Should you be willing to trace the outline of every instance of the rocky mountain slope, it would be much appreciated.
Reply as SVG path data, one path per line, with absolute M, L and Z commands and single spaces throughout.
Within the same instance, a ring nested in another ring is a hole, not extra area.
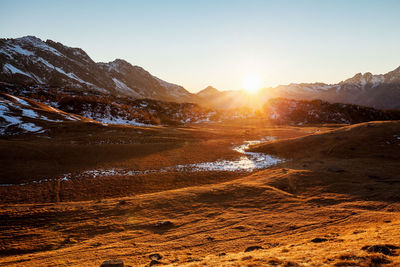
M 83 90 L 92 90 L 108 94 L 120 96 L 128 96 L 136 98 L 149 98 L 167 101 L 184 102 L 193 102 L 195 96 L 186 90 L 181 86 L 166 82 L 154 76 L 139 66 L 134 66 L 122 59 L 117 59 L 108 63 L 96 63 L 88 56 L 86 52 L 79 48 L 73 48 L 50 40 L 44 41 L 33 36 L 25 36 L 25 37 L 13 39 L 0 39 L 0 81 L 12 83 L 25 84 L 40 84 L 50 86 L 67 87 L 71 87 Z
M 277 123 L 284 124 L 295 124 L 336 123 L 353 124 L 362 122 L 373 121 L 396 120 L 400 120 L 400 110 L 381 110 L 363 106 L 351 104 L 331 103 L 320 100 L 314 100 L 310 101 L 304 100 L 297 100 L 281 98 L 275 98 L 267 101 L 267 102 L 264 106 L 264 112 L 268 119 Z

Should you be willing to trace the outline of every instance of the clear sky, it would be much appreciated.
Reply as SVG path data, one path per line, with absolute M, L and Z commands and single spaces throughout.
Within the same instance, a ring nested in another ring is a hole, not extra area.
M 49 39 L 74 47 L 81 47 L 96 61 L 106 62 L 121 58 L 144 68 L 164 80 L 182 85 L 194 93 L 210 84 L 221 90 L 241 89 L 244 80 L 249 75 L 260 77 L 263 86 L 272 86 L 294 82 L 319 82 L 334 83 L 350 77 L 359 72 L 385 73 L 400 65 L 400 1 L 378 0 L 374 1 L 362 0 L 278 0 L 274 1 L 240 0 L 150 0 L 134 1 L 112 0 L 108 1 L 94 0 L 34 0 L 0 0 L 0 38 L 10 38 L 34 35 L 44 40 Z

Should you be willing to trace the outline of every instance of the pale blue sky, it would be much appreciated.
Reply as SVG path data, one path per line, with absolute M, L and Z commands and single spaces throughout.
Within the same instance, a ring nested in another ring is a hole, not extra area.
M 258 75 L 265 87 L 294 82 L 338 82 L 360 72 L 384 73 L 400 66 L 400 1 L 378 0 L 374 1 L 362 0 L 292 0 L 261 1 L 241 0 L 200 0 L 196 1 L 184 0 L 103 1 L 95 0 L 46 0 L 27 1 L 17 0 L 0 0 L 0 38 L 10 38 L 33 35 L 45 40 L 50 39 L 70 46 L 83 48 L 94 60 L 108 62 L 120 57 L 135 65 L 141 66 L 162 79 L 179 84 L 194 92 L 211 85 L 223 90 L 240 89 L 246 75 Z

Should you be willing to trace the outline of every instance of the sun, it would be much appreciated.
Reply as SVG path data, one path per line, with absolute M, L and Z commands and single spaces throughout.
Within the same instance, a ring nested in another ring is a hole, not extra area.
M 261 80 L 258 76 L 254 75 L 247 75 L 243 80 L 243 86 L 246 92 L 247 91 L 249 93 L 257 93 L 261 88 Z

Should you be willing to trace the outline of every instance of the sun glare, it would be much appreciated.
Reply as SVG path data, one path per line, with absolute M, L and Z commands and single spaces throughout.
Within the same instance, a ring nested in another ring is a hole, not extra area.
M 259 91 L 261 86 L 261 82 L 260 78 L 254 75 L 248 75 L 250 76 L 246 76 L 243 81 L 243 86 L 245 90 L 249 93 L 255 93 Z

